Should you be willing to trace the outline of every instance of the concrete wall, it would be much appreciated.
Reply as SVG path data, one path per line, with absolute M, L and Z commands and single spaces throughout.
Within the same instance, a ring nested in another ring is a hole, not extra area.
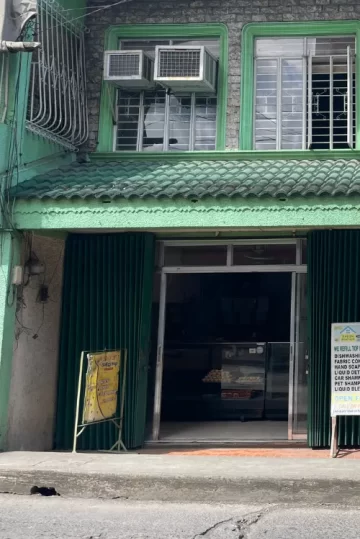
M 32 248 L 41 262 L 45 262 L 46 270 L 44 275 L 30 277 L 30 282 L 19 292 L 10 392 L 8 420 L 7 450 L 52 450 L 54 424 L 56 409 L 59 333 L 60 325 L 64 240 L 38 236 L 34 236 Z M 49 286 L 49 300 L 44 304 L 37 301 L 39 286 L 43 282 Z M 28 249 L 23 254 L 23 261 L 28 255 Z
M 244 25 L 251 22 L 273 22 L 312 21 L 346 19 L 358 19 L 360 15 L 360 3 L 356 0 L 224 0 L 220 2 L 216 0 L 132 0 L 125 4 L 122 4 L 87 17 L 86 24 L 90 31 L 87 37 L 87 69 L 90 112 L 90 128 L 89 149 L 96 149 L 99 114 L 99 101 L 103 66 L 104 32 L 110 25 L 121 24 L 160 23 L 201 23 L 220 22 L 227 25 L 229 32 L 229 77 L 227 131 L 227 148 L 238 149 L 240 102 L 240 64 L 241 30 Z M 88 6 L 108 4 L 108 0 L 88 0 Z

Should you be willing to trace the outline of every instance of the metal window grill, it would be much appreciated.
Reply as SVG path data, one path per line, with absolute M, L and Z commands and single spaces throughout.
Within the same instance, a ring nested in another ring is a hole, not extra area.
M 0 52 L 0 123 L 4 123 L 6 118 L 7 111 L 8 105 L 9 78 L 9 53 L 4 52 Z
M 117 77 L 115 76 L 124 77 L 129 76 L 140 75 L 140 58 L 139 54 L 129 54 L 131 53 L 123 55 L 116 55 L 112 54 L 109 58 L 109 71 L 108 73 L 110 77 Z
M 114 149 L 119 152 L 128 150 L 141 151 L 161 150 L 166 151 L 191 150 L 215 150 L 216 143 L 217 97 L 189 91 L 169 93 L 163 89 L 136 91 L 127 91 L 120 89 L 117 95 L 117 125 L 115 129 L 115 142 Z M 120 41 L 120 49 L 125 51 L 142 50 L 151 58 L 155 58 L 155 47 L 174 45 L 174 41 L 138 40 Z M 199 76 L 201 57 L 201 49 L 197 49 L 181 48 L 181 52 L 195 52 L 198 65 L 194 72 L 190 72 L 190 76 Z M 203 42 L 186 43 L 186 46 L 210 46 L 216 55 L 219 47 L 218 40 Z M 165 48 L 166 53 L 179 51 L 173 49 L 168 52 Z M 214 61 L 214 67 L 208 69 L 217 69 Z M 176 40 L 176 45 L 183 43 Z
M 169 95 L 163 90 L 153 91 L 127 92 L 122 90 L 118 92 L 116 139 L 115 150 L 120 151 L 131 150 L 135 151 L 166 150 L 172 151 L 187 150 L 214 150 L 216 146 L 216 119 L 217 101 L 216 97 L 202 96 L 194 93 Z
M 259 40 L 255 49 L 261 53 L 256 59 L 255 72 L 255 133 L 255 149 L 328 149 L 354 147 L 355 140 L 355 37 L 295 38 L 292 46 L 289 46 L 289 39 Z
M 86 94 L 86 81 L 84 35 L 85 30 L 79 21 L 72 21 L 65 10 L 54 0 L 38 0 L 38 14 L 35 25 L 35 39 L 41 42 L 41 48 L 34 52 L 32 56 L 30 85 L 26 127 L 31 131 L 71 150 L 75 150 L 86 141 L 88 134 L 88 116 Z
M 158 77 L 176 77 L 180 78 L 191 77 L 200 77 L 201 50 L 182 49 L 170 50 L 164 49 L 160 51 L 159 72 Z

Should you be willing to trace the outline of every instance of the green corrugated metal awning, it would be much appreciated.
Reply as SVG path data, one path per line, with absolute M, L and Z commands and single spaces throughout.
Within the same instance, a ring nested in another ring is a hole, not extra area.
M 202 160 L 195 161 L 175 160 L 135 159 L 133 160 L 95 161 L 87 163 L 76 163 L 33 178 L 20 184 L 11 190 L 11 195 L 19 199 L 72 199 L 77 197 L 82 199 L 97 198 L 125 199 L 138 198 L 196 199 L 225 197 L 230 198 L 257 198 L 261 197 L 274 198 L 336 196 L 360 195 L 360 161 L 354 160 Z

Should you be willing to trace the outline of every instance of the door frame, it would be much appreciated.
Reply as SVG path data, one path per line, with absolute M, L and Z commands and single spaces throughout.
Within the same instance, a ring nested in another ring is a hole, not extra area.
M 160 288 L 157 345 L 155 382 L 155 388 L 152 423 L 152 441 L 158 441 L 160 432 L 162 389 L 163 369 L 164 363 L 163 359 L 166 317 L 167 274 L 189 274 L 210 273 L 214 274 L 225 273 L 291 273 L 292 277 L 291 290 L 290 348 L 289 367 L 289 391 L 288 414 L 288 440 L 299 439 L 306 440 L 306 435 L 293 434 L 294 394 L 295 338 L 297 334 L 296 325 L 298 321 L 297 311 L 299 303 L 296 298 L 297 292 L 297 275 L 307 273 L 307 265 L 302 263 L 302 247 L 305 239 L 287 238 L 281 239 L 209 240 L 210 241 L 168 240 L 159 242 L 158 261 L 157 272 L 161 275 Z M 237 245 L 296 245 L 296 264 L 252 265 L 237 266 L 233 265 L 233 248 Z M 226 245 L 226 265 L 220 266 L 165 266 L 165 247 L 180 247 L 213 246 L 215 245 Z

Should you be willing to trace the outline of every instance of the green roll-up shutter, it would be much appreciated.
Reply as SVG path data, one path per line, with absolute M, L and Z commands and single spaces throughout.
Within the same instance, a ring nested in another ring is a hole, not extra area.
M 330 345 L 331 331 L 331 322 L 351 322 L 360 321 L 360 273 L 360 230 L 338 230 L 336 231 L 314 231 L 309 234 L 308 243 L 309 344 L 309 357 L 310 361 L 309 378 L 309 409 L 308 440 L 311 447 L 327 447 L 330 443 L 330 425 L 331 353 Z M 358 417 L 340 417 L 339 422 L 339 445 L 348 447 L 360 445 L 360 422 Z
M 70 449 L 72 445 L 75 405 L 81 351 L 128 348 L 128 363 L 125 408 L 124 441 L 128 448 L 140 447 L 144 440 L 148 362 L 148 350 L 151 322 L 152 287 L 154 266 L 154 235 L 145 233 L 70 235 L 67 240 L 65 256 L 59 371 L 57 418 L 55 445 L 57 449 Z M 109 449 L 116 440 L 116 428 L 110 423 L 89 427 L 79 439 L 78 449 Z

